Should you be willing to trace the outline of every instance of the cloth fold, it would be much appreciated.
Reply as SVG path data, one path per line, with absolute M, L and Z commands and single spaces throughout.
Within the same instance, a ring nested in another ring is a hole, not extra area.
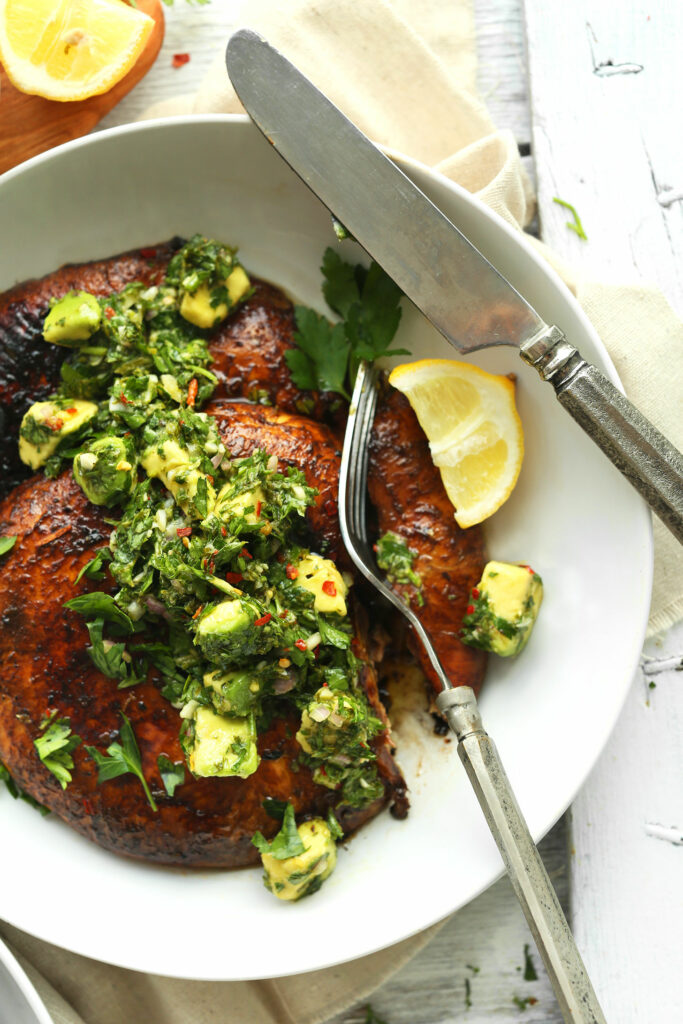
M 434 167 L 479 197 L 520 232 L 533 217 L 534 197 L 511 132 L 496 130 L 474 89 L 476 64 L 471 0 L 460 0 L 448 5 L 436 0 L 291 0 L 286 5 L 270 0 L 251 0 L 226 10 L 225 27 L 214 63 L 196 96 L 182 96 L 155 104 L 143 116 L 242 111 L 224 71 L 223 40 L 240 24 L 258 29 L 293 60 L 373 139 Z M 5 924 L 0 931 L 25 964 L 57 1024 L 123 1024 L 132 1021 L 148 1024 L 228 1024 L 318 1024 L 363 999 L 430 941 L 440 925 L 386 950 L 342 966 L 295 977 L 263 982 L 199 983 L 143 975 L 91 961 L 37 940 Z M 683 351 L 683 326 L 660 293 L 649 287 L 616 287 L 585 280 L 541 245 L 541 250 L 575 293 L 608 349 L 630 397 L 676 446 L 683 447 L 683 375 L 673 353 Z M 657 521 L 655 581 L 649 633 L 663 630 L 683 615 L 683 555 L 667 531 Z

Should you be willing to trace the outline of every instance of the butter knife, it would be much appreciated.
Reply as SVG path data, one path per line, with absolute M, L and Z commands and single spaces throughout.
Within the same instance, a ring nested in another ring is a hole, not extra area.
M 454 347 L 464 353 L 499 345 L 519 347 L 521 357 L 552 385 L 560 403 L 638 491 L 679 541 L 683 544 L 683 456 L 596 367 L 585 360 L 557 326 L 547 324 L 531 306 L 403 172 L 282 55 L 255 32 L 241 29 L 231 37 L 225 54 L 229 76 L 248 114 L 277 151 L 353 236 Z

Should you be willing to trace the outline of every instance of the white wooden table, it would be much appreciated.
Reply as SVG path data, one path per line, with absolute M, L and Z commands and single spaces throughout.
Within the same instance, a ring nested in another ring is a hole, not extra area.
M 525 0 L 475 0 L 480 88 L 498 126 L 514 131 L 526 164 L 538 186 L 540 235 L 559 253 L 602 279 L 633 280 L 642 277 L 659 284 L 676 309 L 683 312 L 683 157 L 680 128 L 681 60 L 673 42 L 683 38 L 683 6 L 667 0 L 648 4 L 627 0 L 618 5 L 587 0 Z M 677 626 L 663 642 L 647 644 L 643 671 L 639 671 L 617 727 L 597 767 L 567 816 L 551 831 L 540 849 L 566 908 L 610 1024 L 671 1024 L 682 1019 L 683 990 L 679 979 L 683 896 L 681 865 L 683 836 L 681 713 L 674 699 L 683 679 L 683 628 Z M 504 878 L 450 920 L 436 940 L 371 998 L 374 1011 L 389 1024 L 487 1024 L 491 1021 L 554 1024 L 561 1021 L 549 984 L 509 885 Z M 245 0 L 213 0 L 211 7 L 192 8 L 178 1 L 167 13 L 167 39 L 153 72 L 102 123 L 108 127 L 136 119 L 150 102 L 196 89 L 223 35 L 227 9 Z M 566 212 L 552 202 L 554 195 L 572 202 L 579 210 L 590 241 L 583 243 L 566 227 Z M 333 1024 L 361 1024 L 367 1017 L 362 1004 Z M 539 979 L 525 981 L 525 945 L 530 947 Z M 170 59 L 175 52 L 190 52 L 191 62 L 175 70 Z

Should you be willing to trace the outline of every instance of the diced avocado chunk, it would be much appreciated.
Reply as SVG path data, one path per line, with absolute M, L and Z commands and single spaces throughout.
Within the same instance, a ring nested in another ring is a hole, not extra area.
M 23 417 L 19 432 L 19 454 L 22 461 L 34 470 L 42 466 L 66 438 L 73 435 L 93 419 L 97 413 L 99 407 L 94 403 L 78 399 L 58 399 L 53 401 L 37 402 L 32 405 Z
M 216 711 L 221 714 L 229 714 L 241 716 L 249 714 L 259 701 L 262 694 L 262 685 L 254 672 L 250 670 L 237 670 L 225 672 L 216 671 L 205 674 L 203 678 L 204 685 L 211 693 L 211 699 Z
M 188 764 L 194 775 L 202 777 L 215 777 L 235 776 L 246 778 L 256 771 L 260 760 L 257 751 L 256 740 L 257 736 L 254 716 L 232 717 L 216 714 L 212 709 L 200 706 L 196 711 L 190 732 L 185 741 L 188 751 Z
M 288 901 L 296 901 L 317 891 L 334 870 L 337 859 L 336 844 L 328 825 L 323 819 L 315 818 L 299 825 L 297 829 L 298 835 L 305 848 L 303 853 L 281 859 L 268 852 L 262 852 L 261 857 L 264 869 L 264 883 L 267 889 L 280 899 Z
M 198 469 L 199 460 L 194 458 L 174 440 L 165 440 L 161 444 L 146 449 L 141 456 L 141 464 L 149 476 L 160 479 L 173 495 L 178 503 L 188 513 L 197 495 L 199 481 L 203 480 L 206 486 L 207 502 L 207 513 L 211 512 L 215 503 L 215 490 L 207 480 L 206 475 Z
M 348 587 L 340 573 L 332 561 L 315 554 L 308 554 L 299 560 L 296 565 L 298 572 L 296 579 L 296 584 L 315 595 L 314 610 L 321 613 L 336 613 L 342 616 L 347 615 L 347 608 L 345 598 L 348 592 Z
M 193 292 L 184 292 L 180 306 L 180 315 L 189 322 L 202 329 L 210 329 L 225 319 L 228 313 L 247 292 L 251 286 L 248 276 L 242 267 L 237 264 L 225 280 L 224 284 L 227 294 L 228 303 L 220 301 L 216 303 L 212 296 L 212 289 L 207 282 L 202 284 Z
M 257 514 L 266 499 L 263 489 L 258 485 L 252 489 L 235 494 L 233 492 L 233 485 L 229 482 L 219 491 L 216 501 L 214 512 L 225 522 L 235 518 L 244 517 L 246 523 L 253 525 L 257 524 L 260 518 Z
M 46 341 L 68 347 L 77 347 L 92 336 L 101 324 L 101 310 L 98 300 L 90 293 L 79 291 L 71 291 L 53 304 L 45 319 L 43 327 L 43 335 Z
M 74 477 L 92 503 L 109 507 L 119 502 L 130 493 L 136 480 L 135 459 L 132 449 L 123 438 L 113 436 L 102 438 L 93 442 L 84 450 L 74 457 L 73 466 Z
M 470 600 L 461 632 L 461 639 L 465 644 L 495 653 L 503 657 L 518 655 L 527 643 L 543 599 L 543 584 L 540 576 L 527 565 L 514 564 L 492 561 L 486 565 L 480 583 L 470 592 Z
M 205 612 L 195 623 L 195 643 L 199 645 L 207 659 L 219 665 L 242 665 L 253 656 L 262 655 L 280 643 L 282 638 L 282 627 L 279 619 L 269 614 L 255 601 L 246 597 L 227 599 Z

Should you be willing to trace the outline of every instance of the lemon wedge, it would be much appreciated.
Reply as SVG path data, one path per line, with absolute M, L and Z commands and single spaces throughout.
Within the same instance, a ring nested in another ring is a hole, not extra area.
M 20 91 L 59 101 L 81 100 L 107 91 L 131 69 L 143 50 L 154 24 L 153 19 L 120 0 L 0 0 L 0 59 L 13 85 Z
M 460 527 L 470 527 L 490 517 L 507 500 L 515 485 L 520 471 L 524 449 L 523 428 L 515 405 L 514 384 L 507 377 L 490 374 L 470 364 L 450 360 L 430 359 L 398 366 L 390 373 L 389 382 L 407 397 L 429 441 L 434 464 L 439 468 L 447 494 L 455 509 L 455 518 Z

